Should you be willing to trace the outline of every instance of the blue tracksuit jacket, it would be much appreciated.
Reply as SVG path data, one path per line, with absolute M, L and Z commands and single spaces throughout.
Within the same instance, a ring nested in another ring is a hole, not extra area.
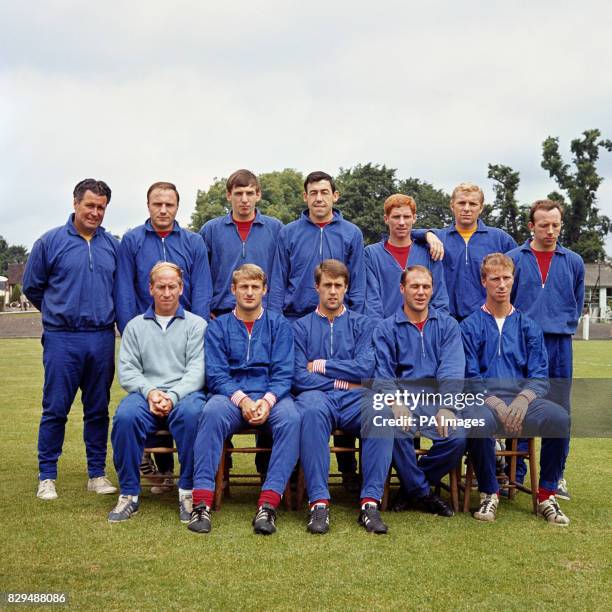
M 294 357 L 293 334 L 290 324 L 281 314 L 264 309 L 261 317 L 255 321 L 251 335 L 247 333 L 246 325 L 231 312 L 220 316 L 209 324 L 205 338 L 206 372 L 207 388 L 210 394 L 219 394 L 229 397 L 233 396 L 236 391 L 241 390 L 254 400 L 261 398 L 265 393 L 270 392 L 279 400 L 288 395 L 291 387 L 294 367 Z
M 304 211 L 299 219 L 283 227 L 278 236 L 278 246 L 275 256 L 270 287 L 269 307 L 293 319 L 303 316 L 314 310 L 319 302 L 319 298 L 314 286 L 314 269 L 322 260 L 332 258 L 345 262 L 349 270 L 349 288 L 345 298 L 348 308 L 357 312 L 362 312 L 364 307 L 366 282 L 363 237 L 360 229 L 355 225 L 345 220 L 340 212 L 334 208 L 332 221 L 322 229 L 310 220 L 308 210 Z
M 363 379 L 371 379 L 374 368 L 374 355 L 372 343 L 372 336 L 376 322 L 363 315 L 346 309 L 330 323 L 329 319 L 315 311 L 294 322 L 295 362 L 294 389 L 296 393 L 313 390 L 330 391 L 334 389 L 334 380 L 341 380 L 360 384 Z M 325 375 L 307 372 L 307 363 L 319 359 L 325 359 Z
M 102 227 L 98 227 L 89 242 L 79 235 L 73 224 L 74 214 L 70 216 L 66 224 L 48 231 L 35 242 L 25 268 L 23 290 L 28 299 L 41 311 L 44 329 L 51 331 L 95 331 L 112 328 L 115 321 L 115 309 L 113 301 L 113 288 L 116 274 L 119 242 Z
M 203 238 L 208 252 L 213 288 L 213 295 L 210 308 L 212 312 L 227 312 L 235 307 L 235 299 L 231 292 L 231 280 L 233 271 L 246 263 L 252 263 L 261 267 L 270 280 L 277 243 L 277 237 L 280 230 L 283 226 L 279 220 L 262 214 L 257 210 L 255 217 L 246 241 L 242 241 L 232 217 L 231 213 L 208 221 L 200 230 L 200 234 Z M 264 306 L 268 297 L 264 296 Z
M 584 282 L 585 268 L 582 258 L 576 253 L 558 244 L 544 285 L 536 258 L 532 251 L 529 240 L 522 245 L 508 252 L 515 264 L 514 282 L 511 296 L 513 305 L 536 321 L 546 334 L 574 334 L 584 305 Z
M 486 299 L 486 292 L 480 281 L 480 265 L 485 256 L 494 252 L 504 253 L 516 247 L 516 243 L 512 237 L 501 229 L 487 226 L 479 219 L 476 231 L 471 237 L 467 245 L 456 229 L 454 225 L 438 230 L 433 230 L 444 244 L 445 252 L 443 263 L 445 273 L 446 287 L 449 298 L 449 310 L 451 315 L 459 319 L 463 319 L 479 308 Z
M 132 318 L 145 312 L 153 302 L 149 290 L 149 272 L 158 261 L 166 261 L 176 264 L 182 269 L 184 286 L 180 302 L 185 309 L 208 320 L 212 288 L 209 264 L 205 247 L 200 236 L 180 227 L 176 220 L 170 234 L 162 239 L 153 228 L 149 219 L 144 224 L 128 231 L 123 237 L 119 251 L 119 260 L 116 287 L 116 301 L 118 325 L 120 333 Z
M 395 258 L 384 246 L 388 238 L 384 237 L 381 242 L 367 246 L 365 250 L 365 259 L 367 279 L 365 313 L 369 316 L 377 318 L 387 318 L 393 314 L 402 307 L 403 301 L 399 288 L 401 275 L 403 271 Z M 407 266 L 421 265 L 429 269 L 433 276 L 433 292 L 431 305 L 439 310 L 448 312 L 448 297 L 444 275 L 444 270 L 442 262 L 435 262 L 431 259 L 428 246 L 413 242 L 408 257 Z
M 373 338 L 376 359 L 375 378 L 390 390 L 394 387 L 396 379 L 434 379 L 442 383 L 440 389 L 441 393 L 450 393 L 460 390 L 464 376 L 465 360 L 460 330 L 457 322 L 450 316 L 429 306 L 428 318 L 422 332 L 407 318 L 403 310 L 398 310 L 395 314 L 381 322 L 374 332 Z
M 521 390 L 528 389 L 533 391 L 537 397 L 544 397 L 548 390 L 548 360 L 542 331 L 538 324 L 529 317 L 515 309 L 505 320 L 500 334 L 495 318 L 481 307 L 475 312 L 460 323 L 466 359 L 466 378 L 481 380 L 488 391 L 488 395 L 497 395 L 506 401 L 512 401 Z

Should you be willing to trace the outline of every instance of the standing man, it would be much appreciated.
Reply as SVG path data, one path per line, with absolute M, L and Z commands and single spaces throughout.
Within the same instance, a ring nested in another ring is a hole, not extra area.
M 366 301 L 365 310 L 367 315 L 376 318 L 387 318 L 403 306 L 403 300 L 400 291 L 400 279 L 403 271 L 408 266 L 421 265 L 432 271 L 434 290 L 431 303 L 437 310 L 448 312 L 448 297 L 445 284 L 443 263 L 432 259 L 429 248 L 412 240 L 411 232 L 416 219 L 416 202 L 412 197 L 401 194 L 395 194 L 386 199 L 384 206 L 384 221 L 389 229 L 389 236 L 384 238 L 378 243 L 365 247 L 365 257 L 367 276 Z
M 117 321 L 120 334 L 131 319 L 147 311 L 152 302 L 149 283 L 149 272 L 158 261 L 175 263 L 182 270 L 183 286 L 180 302 L 184 309 L 208 320 L 212 290 L 211 276 L 206 249 L 198 235 L 180 227 L 175 219 L 178 211 L 180 197 L 175 184 L 167 182 L 154 182 L 147 191 L 147 205 L 149 217 L 144 224 L 126 232 L 120 244 L 116 288 Z M 169 476 L 173 471 L 173 455 L 161 454 L 156 455 L 157 468 L 148 454 L 143 457 L 141 472 L 154 482 L 160 482 L 151 488 L 151 493 L 162 493 L 173 488 L 174 482 Z M 151 438 L 150 442 L 154 447 L 166 443 L 166 439 Z M 161 476 L 156 476 L 158 469 Z
M 213 292 L 210 311 L 216 316 L 231 312 L 235 305 L 235 299 L 231 289 L 233 271 L 246 263 L 256 264 L 263 269 L 266 276 L 270 277 L 277 244 L 277 236 L 283 224 L 277 219 L 261 214 L 256 207 L 262 196 L 259 180 L 254 173 L 245 169 L 240 169 L 230 175 L 226 183 L 226 196 L 232 210 L 227 215 L 210 220 L 199 230 L 207 249 L 211 271 Z
M 340 261 L 329 259 L 316 266 L 314 274 L 316 291 L 319 295 L 319 304 L 315 311 L 294 322 L 295 350 L 294 390 L 297 394 L 296 406 L 302 417 L 300 456 L 307 485 L 310 508 L 309 532 L 315 534 L 327 533 L 329 526 L 329 499 L 328 478 L 330 461 L 329 436 L 336 427 L 355 435 L 360 435 L 362 423 L 363 391 L 361 381 L 372 377 L 374 366 L 372 335 L 375 326 L 373 320 L 345 308 L 343 299 L 348 288 L 349 276 L 347 267 Z M 362 460 L 363 482 L 361 490 L 359 523 L 369 532 L 386 533 L 388 528 L 380 516 L 379 507 L 391 461 L 393 442 L 392 436 L 366 436 L 362 438 L 361 456 Z
M 343 262 L 349 270 L 350 281 L 346 299 L 348 307 L 356 312 L 364 312 L 366 279 L 365 272 L 363 236 L 359 228 L 343 218 L 342 213 L 333 207 L 340 197 L 333 178 L 325 172 L 317 171 L 309 174 L 305 179 L 303 197 L 307 207 L 299 219 L 282 228 L 278 236 L 278 246 L 274 261 L 269 302 L 270 308 L 283 313 L 289 320 L 295 320 L 313 311 L 318 303 L 318 295 L 314 286 L 314 268 L 325 259 L 336 259 Z
M 569 427 L 569 415 L 562 407 L 544 398 L 548 390 L 548 364 L 542 331 L 531 318 L 513 307 L 510 301 L 511 290 L 514 282 L 514 265 L 512 259 L 500 253 L 493 253 L 484 258 L 481 274 L 487 297 L 483 306 L 463 321 L 461 327 L 466 358 L 466 378 L 479 381 L 486 392 L 485 404 L 477 415 L 485 417 L 485 424 L 469 442 L 468 447 L 473 460 L 480 493 L 480 507 L 473 515 L 477 520 L 494 521 L 497 513 L 499 488 L 496 474 L 495 433 L 501 431 L 511 436 L 523 435 L 544 436 L 542 440 L 537 512 L 550 523 L 563 526 L 570 523 L 556 501 L 557 486 L 564 460 L 564 439 Z
M 429 269 L 418 265 L 406 268 L 401 276 L 400 290 L 403 300 L 403 308 L 381 323 L 374 332 L 374 343 L 376 358 L 375 377 L 377 384 L 400 386 L 413 383 L 417 392 L 437 381 L 433 391 L 445 395 L 459 389 L 464 375 L 465 361 L 460 330 L 456 321 L 447 314 L 429 306 L 433 291 L 432 275 Z M 393 462 L 401 482 L 399 494 L 393 504 L 393 510 L 405 510 L 413 500 L 428 512 L 446 517 L 453 516 L 453 511 L 447 503 L 431 491 L 430 487 L 435 486 L 460 460 L 465 449 L 465 441 L 459 428 L 454 431 L 444 422 L 455 420 L 454 407 L 447 404 L 443 406 L 412 406 L 413 413 L 418 419 L 414 425 L 421 423 L 420 417 L 426 417 L 426 427 L 420 427 L 421 433 L 433 440 L 433 445 L 417 463 L 412 432 L 405 429 L 405 435 L 398 434 L 393 445 Z M 400 420 L 409 418 L 408 406 L 395 404 L 394 411 Z M 432 417 L 436 420 L 436 427 L 428 427 Z
M 512 237 L 503 230 L 485 225 L 479 218 L 484 206 L 484 194 L 481 188 L 468 181 L 460 184 L 453 190 L 450 204 L 455 220 L 451 226 L 435 231 L 444 244 L 444 257 L 443 261 L 447 291 L 449 298 L 449 311 L 452 316 L 460 321 L 479 308 L 485 300 L 486 295 L 480 280 L 480 265 L 485 256 L 493 252 L 505 252 L 516 247 L 516 243 Z
M 290 325 L 280 314 L 263 308 L 262 302 L 267 289 L 266 277 L 262 269 L 254 264 L 245 264 L 233 273 L 232 290 L 236 300 L 236 307 L 233 312 L 222 315 L 211 322 L 205 339 L 207 388 L 211 395 L 200 420 L 194 450 L 195 463 L 193 501 L 193 510 L 188 528 L 196 533 L 208 533 L 212 528 L 210 511 L 214 497 L 215 480 L 225 439 L 244 428 L 259 428 L 272 435 L 273 444 L 269 467 L 257 504 L 258 508 L 253 523 L 255 533 L 269 535 L 276 531 L 276 511 L 299 454 L 300 418 L 289 393 L 293 376 L 294 360 L 293 334 Z
M 122 238 L 119 254 L 116 293 L 118 326 L 121 333 L 132 318 L 147 311 L 152 302 L 149 286 L 149 272 L 158 261 L 175 263 L 183 272 L 183 292 L 180 299 L 181 304 L 184 309 L 205 319 L 209 318 L 212 285 L 209 264 L 206 250 L 199 236 L 188 230 L 181 228 L 175 218 L 178 211 L 180 197 L 175 185 L 168 182 L 156 182 L 150 186 L 147 192 L 147 207 L 150 215 L 144 224 L 128 231 Z
M 108 515 L 109 522 L 123 522 L 138 512 L 140 485 L 138 469 L 147 435 L 167 426 L 176 442 L 181 470 L 179 482 L 179 514 L 181 522 L 188 522 L 192 511 L 193 462 L 193 445 L 198 421 L 204 405 L 204 334 L 207 324 L 202 318 L 187 311 L 180 304 L 180 297 L 184 287 L 182 270 L 175 263 L 159 262 L 150 271 L 149 290 L 154 302 L 144 314 L 132 319 L 124 330 L 119 357 L 119 379 L 122 386 L 129 394 L 120 403 L 113 419 L 112 440 L 115 466 L 119 478 L 120 494 L 117 505 Z
M 118 241 L 101 226 L 112 192 L 105 182 L 86 178 L 75 186 L 73 194 L 74 211 L 65 225 L 48 231 L 34 245 L 25 269 L 23 290 L 29 301 L 41 311 L 44 332 L 42 337 L 44 370 L 43 407 L 38 439 L 39 483 L 37 497 L 44 500 L 56 499 L 57 462 L 62 451 L 67 418 L 78 389 L 81 388 L 84 413 L 84 434 L 89 478 L 87 489 L 100 494 L 111 494 L 117 490 L 105 476 L 105 468 L 109 420 L 108 411 L 110 388 L 114 376 L 115 318 L 113 290 L 117 265 Z
M 549 365 L 548 373 L 551 383 L 550 400 L 561 405 L 570 413 L 571 381 L 573 374 L 572 336 L 575 332 L 584 304 L 584 282 L 585 270 L 582 258 L 574 252 L 562 246 L 558 241 L 562 225 L 563 209 L 560 203 L 552 200 L 538 200 L 531 207 L 528 227 L 534 236 L 521 246 L 507 253 L 515 263 L 515 274 L 511 297 L 514 306 L 535 320 L 543 330 Z M 562 474 L 558 485 L 557 496 L 562 499 L 569 499 L 567 484 Z M 569 450 L 569 435 L 564 442 L 563 473 Z M 524 475 L 526 469 L 522 461 L 517 468 L 517 478 Z

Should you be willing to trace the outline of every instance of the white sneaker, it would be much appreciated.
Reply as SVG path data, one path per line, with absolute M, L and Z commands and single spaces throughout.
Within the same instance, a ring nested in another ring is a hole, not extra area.
M 556 495 L 557 498 L 569 501 L 570 499 L 570 494 L 568 488 L 567 482 L 564 478 L 558 481 L 558 485 Z
M 44 500 L 54 500 L 58 498 L 55 486 L 55 480 L 50 479 L 46 479 L 39 482 L 37 493 L 37 498 Z
M 113 486 L 109 479 L 105 476 L 99 476 L 101 477 L 89 478 L 87 485 L 87 490 L 90 492 L 95 492 L 102 495 L 109 494 L 113 494 L 117 492 L 117 488 Z
M 175 487 L 175 482 L 172 476 L 172 472 L 158 472 L 157 480 L 159 484 L 154 485 L 150 487 L 151 494 L 156 495 L 166 493 L 172 491 Z
M 562 512 L 554 495 L 551 495 L 548 499 L 542 502 L 538 503 L 537 509 L 537 513 L 548 521 L 548 522 L 558 526 L 568 526 L 571 520 Z
M 496 517 L 497 507 L 498 509 L 499 499 L 497 494 L 492 494 L 480 493 L 480 505 L 478 510 L 473 513 L 473 517 L 478 520 L 490 522 L 494 521 Z

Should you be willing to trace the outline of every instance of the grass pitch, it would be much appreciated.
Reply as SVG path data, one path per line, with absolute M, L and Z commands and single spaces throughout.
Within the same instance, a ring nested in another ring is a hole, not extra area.
M 280 513 L 277 535 L 266 538 L 253 535 L 250 526 L 257 494 L 256 489 L 235 489 L 219 513 L 213 515 L 213 532 L 207 536 L 193 534 L 178 522 L 176 495 L 153 496 L 143 492 L 140 513 L 125 524 L 109 525 L 105 517 L 117 498 L 87 493 L 80 401 L 76 402 L 69 419 L 57 486 L 60 500 L 45 503 L 34 498 L 37 482 L 36 442 L 42 390 L 41 346 L 37 340 L 0 340 L 1 412 L 4 424 L 0 474 L 3 546 L 0 591 L 68 592 L 70 607 L 82 609 L 248 609 L 471 609 L 475 608 L 611 610 L 611 523 L 612 441 L 608 439 L 574 439 L 566 476 L 574 499 L 561 505 L 573 522 L 567 529 L 550 526 L 530 513 L 530 499 L 521 493 L 513 503 L 503 499 L 495 524 L 483 524 L 463 514 L 448 520 L 415 512 L 384 515 L 391 532 L 386 536 L 367 535 L 356 523 L 356 503 L 340 492 L 333 499 L 331 532 L 319 538 L 305 533 L 305 511 Z M 611 377 L 612 342 L 575 342 L 575 377 Z M 114 383 L 111 406 L 113 413 L 124 392 Z M 241 456 L 236 460 L 247 467 L 253 459 Z M 111 466 L 108 474 L 117 482 Z

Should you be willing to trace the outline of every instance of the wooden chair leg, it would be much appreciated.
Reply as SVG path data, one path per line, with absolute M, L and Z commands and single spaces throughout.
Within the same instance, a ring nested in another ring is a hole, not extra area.
M 389 496 L 389 492 L 391 473 L 391 469 L 390 469 L 387 477 L 385 483 L 382 501 L 381 502 L 381 511 L 386 511 L 388 506 Z
M 305 478 L 303 469 L 301 465 L 299 466 L 296 493 L 296 510 L 300 510 L 303 505 L 305 490 Z
M 510 457 L 509 484 L 508 497 L 511 501 L 515 498 L 517 490 L 516 487 L 516 479 L 517 457 L 515 454 Z M 517 448 L 518 440 L 517 438 L 512 438 L 511 443 L 511 451 L 516 452 Z
M 470 501 L 471 491 L 474 474 L 473 469 L 473 465 L 470 457 L 468 454 L 467 458 L 464 491 L 464 495 L 463 512 L 470 512 Z
M 292 510 L 292 505 L 293 497 L 291 489 L 291 485 L 290 481 L 288 481 L 283 495 L 285 508 L 288 512 Z
M 537 514 L 538 496 L 538 486 L 539 484 L 537 470 L 537 461 L 535 447 L 535 439 L 530 437 L 528 441 L 529 463 L 530 478 L 531 486 L 532 502 L 534 514 Z
M 221 455 L 220 461 L 215 480 L 214 509 L 214 510 L 219 511 L 222 504 L 224 489 L 223 491 L 224 481 L 226 474 L 226 458 L 227 444 L 224 443 Z
M 460 477 L 461 464 L 457 464 L 459 465 L 451 470 L 449 480 L 450 491 L 451 503 L 452 508 L 455 513 L 459 512 L 459 501 L 458 480 Z

